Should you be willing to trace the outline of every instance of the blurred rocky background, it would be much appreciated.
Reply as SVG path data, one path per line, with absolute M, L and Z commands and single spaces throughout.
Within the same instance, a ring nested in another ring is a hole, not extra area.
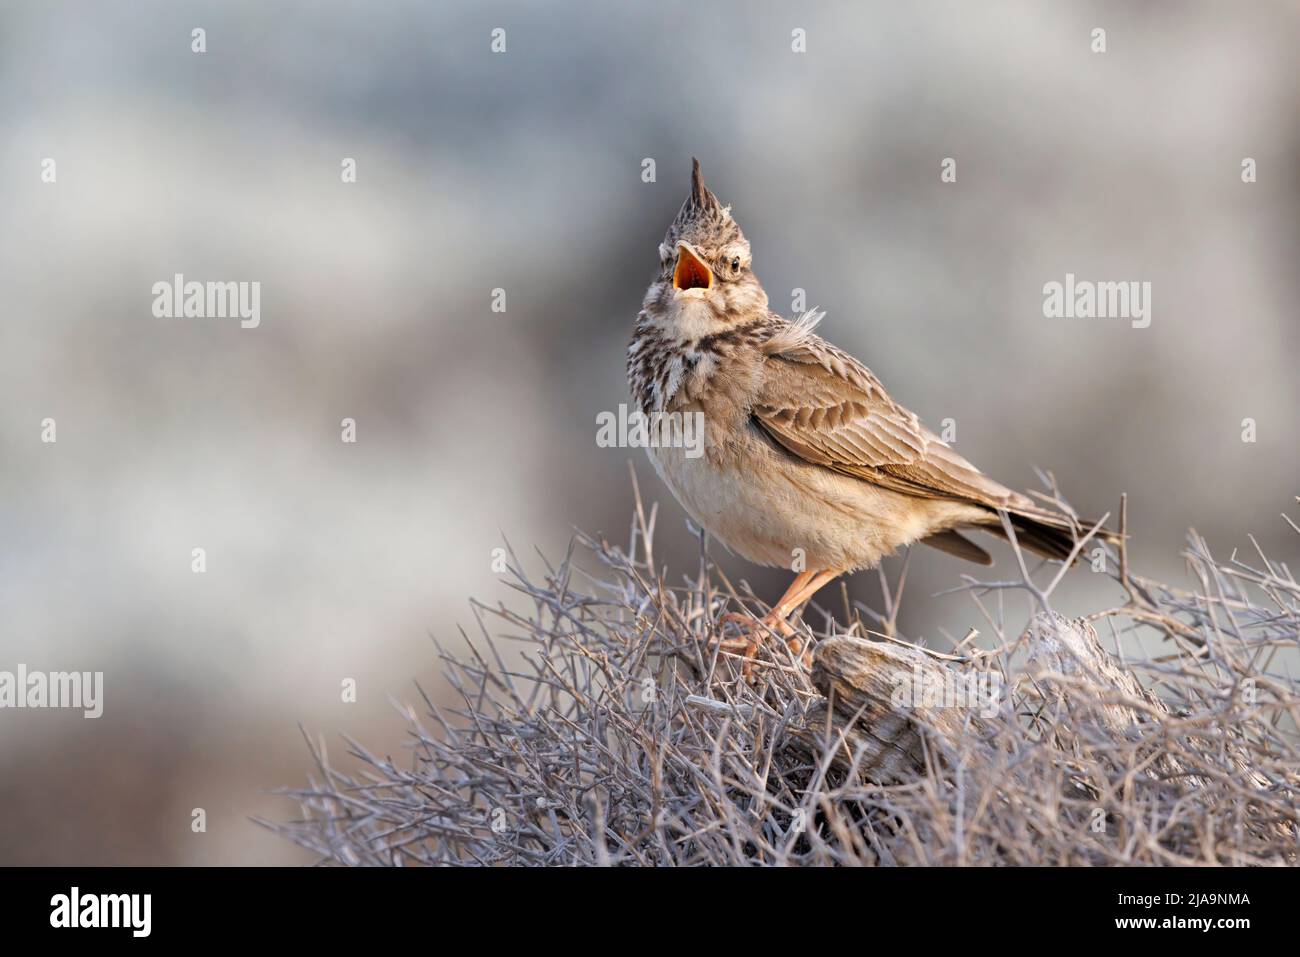
M 340 731 L 400 753 L 403 726 L 390 701 L 417 701 L 413 680 L 440 692 L 431 634 L 452 645 L 472 619 L 466 599 L 511 600 L 490 563 L 504 534 L 523 557 L 562 553 L 574 526 L 626 537 L 632 460 L 647 496 L 661 501 L 659 555 L 675 574 L 695 571 L 698 545 L 641 451 L 596 447 L 596 415 L 627 401 L 623 352 L 664 231 L 685 193 L 691 155 L 746 230 L 775 309 L 788 313 L 794 288 L 828 312 L 822 333 L 860 357 L 933 427 L 954 418 L 957 449 L 1004 483 L 1035 488 L 1034 466 L 1052 470 L 1080 512 L 1099 516 L 1130 494 L 1133 567 L 1145 575 L 1177 580 L 1185 529 L 1195 525 L 1223 555 L 1257 541 L 1277 561 L 1298 557 L 1279 512 L 1296 509 L 1300 246 L 1300 8 L 1288 3 L 829 3 L 798 12 L 786 4 L 427 3 L 20 2 L 0 10 L 0 669 L 103 670 L 106 711 L 96 722 L 66 712 L 0 711 L 0 864 L 291 863 L 309 858 L 248 820 L 294 814 L 269 788 L 302 783 L 309 767 L 299 722 L 341 754 Z M 913 556 L 901 627 L 938 644 L 980 622 L 968 597 L 929 597 L 955 583 L 962 564 L 930 550 Z M 1043 318 L 1043 285 L 1070 272 L 1083 279 L 1152 282 L 1152 324 Z M 151 286 L 179 272 L 190 279 L 261 282 L 261 327 L 244 331 L 236 320 L 155 318 Z M 1117 600 L 1113 585 L 1083 569 L 1069 575 L 1057 610 L 1083 612 Z M 772 600 L 787 579 L 715 552 L 726 569 Z M 853 598 L 878 602 L 877 578 L 850 579 Z M 957 159 L 957 183 L 940 183 L 942 158 Z M 340 442 L 342 418 L 356 418 L 358 443 Z M 207 549 L 207 573 L 191 573 L 192 548 Z M 191 809 L 207 810 L 207 833 L 191 833 Z M 1257 161 L 1258 183 L 1242 184 L 1242 158 Z M 39 441 L 44 418 L 57 420 L 57 444 Z M 340 182 L 343 158 L 357 160 L 357 183 Z M 1107 30 L 1107 53 L 1091 52 L 1093 28 Z M 41 182 L 42 159 L 57 161 L 57 183 Z M 1242 419 L 1257 421 L 1258 442 L 1242 443 Z M 207 53 L 191 53 L 192 29 L 205 29 Z M 807 53 L 791 52 L 793 29 L 806 30 Z M 506 289 L 506 312 L 491 312 L 492 289 Z M 357 681 L 357 703 L 340 700 L 346 678 Z M 643 159 L 656 160 L 656 182 L 642 182 Z M 489 49 L 496 27 L 505 29 L 506 52 Z

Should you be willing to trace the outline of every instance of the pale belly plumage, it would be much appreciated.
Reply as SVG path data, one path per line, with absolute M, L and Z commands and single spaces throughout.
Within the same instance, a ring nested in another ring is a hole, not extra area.
M 883 556 L 964 519 L 969 509 L 956 503 L 912 498 L 800 460 L 775 447 L 752 425 L 737 431 L 726 445 L 707 445 L 705 454 L 691 459 L 684 448 L 651 448 L 648 453 L 660 476 L 694 520 L 735 554 L 760 565 L 793 569 L 846 571 L 874 567 Z

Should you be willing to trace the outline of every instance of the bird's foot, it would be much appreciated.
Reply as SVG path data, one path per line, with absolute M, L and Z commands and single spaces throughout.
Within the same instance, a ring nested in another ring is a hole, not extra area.
M 812 667 L 811 643 L 806 641 L 776 609 L 760 618 L 741 613 L 729 612 L 720 617 L 718 624 L 722 626 L 728 623 L 737 623 L 746 634 L 736 638 L 719 638 L 714 641 L 720 649 L 728 651 L 740 651 L 743 657 L 742 675 L 747 679 L 751 677 L 757 653 L 764 637 L 774 633 L 785 639 L 791 653 L 807 667 Z

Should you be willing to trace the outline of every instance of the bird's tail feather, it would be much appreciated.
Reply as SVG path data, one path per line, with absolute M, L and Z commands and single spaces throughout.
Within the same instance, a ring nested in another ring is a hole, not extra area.
M 1076 525 L 1066 517 L 1045 514 L 1041 517 L 1009 512 L 1009 518 L 1018 544 L 1037 554 L 1050 559 L 1064 560 L 1070 557 L 1077 539 L 1082 538 L 1095 522 Z M 994 514 L 985 530 L 1005 539 L 1010 540 L 998 514 Z M 1096 541 L 1119 542 L 1118 534 L 1106 529 L 1098 529 L 1095 537 Z

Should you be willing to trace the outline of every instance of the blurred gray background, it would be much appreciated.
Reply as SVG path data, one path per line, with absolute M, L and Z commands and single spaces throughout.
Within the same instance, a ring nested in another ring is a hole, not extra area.
M 389 700 L 415 700 L 413 681 L 438 689 L 431 633 L 454 645 L 470 597 L 508 599 L 489 562 L 504 533 L 521 553 L 561 554 L 574 526 L 624 539 L 630 511 L 629 458 L 661 508 L 659 553 L 676 571 L 693 572 L 697 543 L 640 451 L 596 448 L 595 415 L 627 401 L 623 352 L 665 228 L 684 196 L 691 155 L 746 230 L 773 307 L 788 314 L 794 287 L 829 313 L 821 332 L 862 359 L 932 426 L 954 417 L 959 451 L 1009 485 L 1035 488 L 1034 465 L 1053 470 L 1080 512 L 1100 516 L 1129 492 L 1135 570 L 1178 580 L 1185 530 L 1195 525 L 1224 556 L 1253 533 L 1274 559 L 1295 561 L 1297 545 L 1278 513 L 1296 508 L 1300 270 L 1300 10 L 1294 3 L 826 3 L 801 11 L 783 3 L 5 3 L 0 20 L 0 669 L 104 670 L 105 716 L 95 722 L 64 712 L 0 711 L 0 863 L 285 863 L 307 858 L 248 820 L 296 813 L 267 789 L 303 783 L 310 767 L 298 722 L 342 752 L 341 731 L 396 755 L 403 727 Z M 1151 281 L 1153 324 L 1043 318 L 1042 285 L 1069 272 L 1086 279 Z M 262 282 L 262 324 L 154 318 L 151 285 L 180 271 L 189 279 Z M 927 549 L 913 556 L 902 628 L 938 643 L 978 622 L 966 597 L 929 598 L 969 567 Z M 1116 601 L 1115 590 L 1083 569 L 1068 575 L 1060 610 L 1095 610 Z M 728 571 L 775 599 L 786 580 L 716 552 Z M 849 582 L 854 598 L 878 601 L 873 574 Z M 357 419 L 359 443 L 340 443 L 341 418 Z M 958 160 L 958 183 L 939 182 L 942 158 Z M 1108 53 L 1090 52 L 1091 28 L 1107 29 Z M 207 574 L 190 572 L 191 548 L 207 549 Z M 207 809 L 208 833 L 190 833 L 192 808 Z M 1258 183 L 1240 182 L 1242 157 L 1258 161 Z M 340 183 L 342 158 L 357 159 L 358 182 Z M 57 444 L 39 441 L 43 418 L 58 420 Z M 489 311 L 492 288 L 507 289 L 507 313 Z M 360 700 L 342 703 L 340 681 L 356 678 Z M 1258 443 L 1240 441 L 1244 417 L 1258 420 Z M 190 52 L 192 28 L 207 30 L 207 53 Z M 57 184 L 40 182 L 45 157 L 57 160 Z M 791 52 L 792 29 L 807 30 L 807 53 Z M 506 53 L 489 51 L 494 27 L 506 29 Z M 645 157 L 657 161 L 657 182 L 640 181 Z

